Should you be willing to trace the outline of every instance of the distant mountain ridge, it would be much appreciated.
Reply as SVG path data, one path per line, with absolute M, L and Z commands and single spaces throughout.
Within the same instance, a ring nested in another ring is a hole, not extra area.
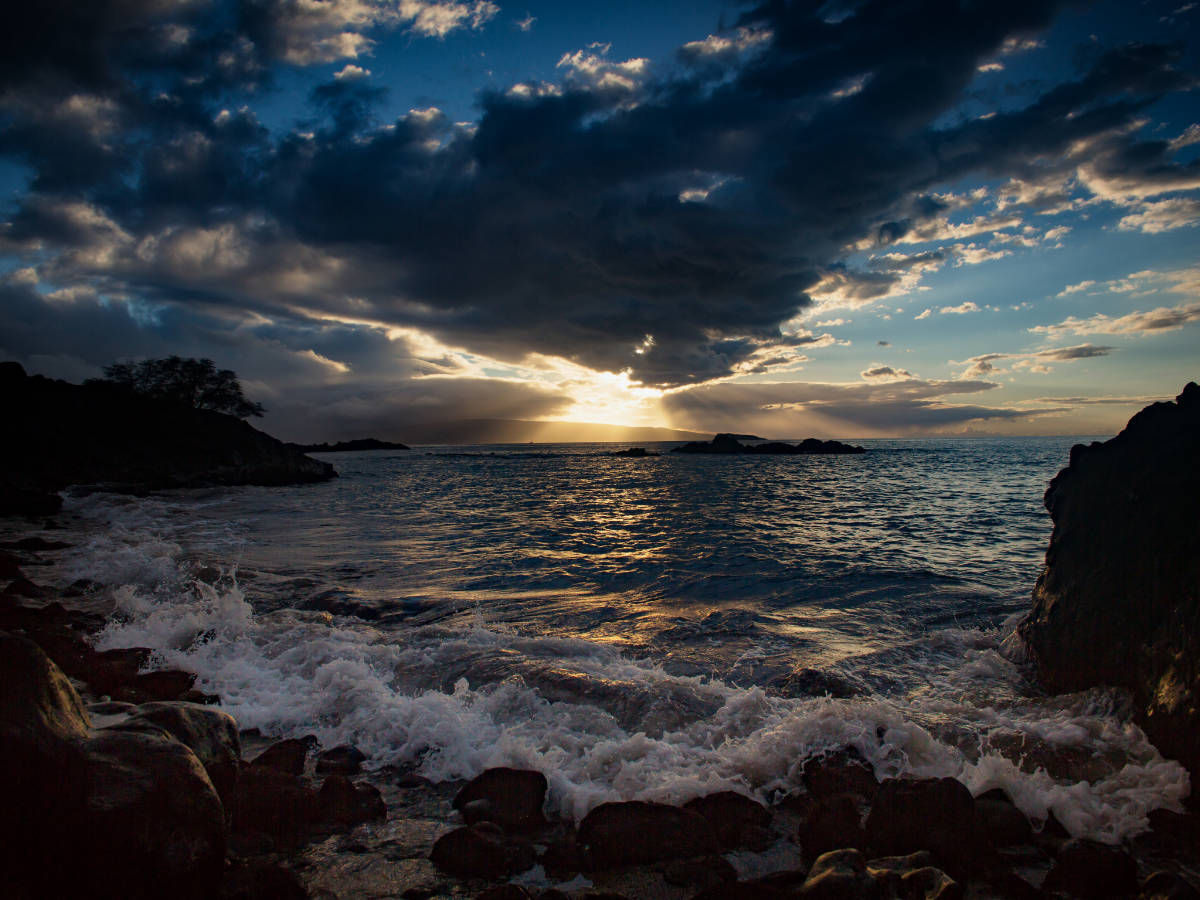
M 554 422 L 498 419 L 462 419 L 393 428 L 383 432 L 387 439 L 401 440 L 411 445 L 532 443 L 573 443 L 606 442 L 627 443 L 669 441 L 690 441 L 710 437 L 706 434 L 658 427 L 609 425 L 600 423 Z

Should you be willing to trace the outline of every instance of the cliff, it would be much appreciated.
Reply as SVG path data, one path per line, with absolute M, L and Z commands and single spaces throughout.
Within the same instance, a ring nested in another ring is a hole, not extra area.
M 1137 721 L 1165 757 L 1178 759 L 1194 773 L 1200 770 L 1200 515 L 1200 388 L 1190 382 L 1174 403 L 1157 403 L 1136 414 L 1118 436 L 1106 442 L 1072 447 L 1069 466 L 1052 479 L 1044 500 L 1054 524 L 1044 570 L 1034 587 L 1032 611 L 1019 628 L 1041 682 L 1053 691 L 1073 691 L 1097 685 L 1123 686 L 1135 694 Z
M 211 485 L 280 485 L 323 481 L 336 476 L 332 465 L 309 458 L 236 418 L 228 415 L 140 397 L 105 384 L 76 385 L 26 374 L 18 363 L 0 363 L 0 402 L 8 423 L 6 438 L 0 446 L 0 478 L 8 487 L 55 491 L 73 484 L 112 483 L 142 486 L 149 489 Z

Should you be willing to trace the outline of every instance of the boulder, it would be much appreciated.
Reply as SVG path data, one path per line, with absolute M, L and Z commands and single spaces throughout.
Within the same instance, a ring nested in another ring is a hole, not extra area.
M 692 811 L 664 804 L 641 801 L 604 803 L 589 812 L 580 825 L 576 839 L 590 868 L 601 869 L 647 864 L 673 859 L 710 855 L 719 850 L 713 828 L 704 817 Z
M 745 846 L 754 849 L 765 849 L 764 843 L 769 844 L 774 837 L 769 830 L 772 818 L 771 812 L 761 803 L 748 796 L 732 791 L 722 791 L 689 801 L 683 808 L 701 815 L 709 822 L 718 843 L 725 851 Z
M 223 806 L 201 762 L 189 748 L 166 735 L 106 730 L 86 743 L 86 757 L 88 784 L 87 816 L 90 877 L 114 896 L 149 900 L 167 896 L 184 900 L 207 900 L 216 894 L 224 866 L 226 827 Z
M 49 595 L 49 591 L 39 586 L 28 578 L 22 577 L 18 577 L 6 586 L 4 593 L 12 596 L 30 599 L 39 599 Z
M 463 813 L 469 825 L 481 821 L 492 821 L 508 831 L 529 831 L 545 826 L 546 821 L 542 810 L 548 786 L 546 775 L 537 771 L 497 767 L 486 770 L 461 789 L 454 799 L 453 808 Z
M 1148 877 L 1142 885 L 1138 896 L 1139 900 L 1200 900 L 1200 892 L 1181 876 L 1175 873 L 1166 871 L 1160 871 Z
M 802 781 L 809 794 L 818 799 L 847 793 L 871 802 L 881 786 L 874 773 L 873 767 L 854 750 L 845 750 L 823 758 L 814 758 L 805 762 L 802 772 Z
M 489 822 L 476 826 L 468 826 L 456 829 L 440 837 L 433 846 L 430 859 L 438 868 L 452 875 L 467 878 L 475 877 L 484 878 L 499 877 L 510 873 L 510 857 L 501 831 Z
M 975 799 L 975 812 L 981 826 L 995 847 L 1005 847 L 1019 845 L 1032 845 L 1036 840 L 1031 824 L 1026 816 L 1016 807 L 1001 789 L 993 789 Z
M 116 725 L 116 729 L 131 728 L 140 722 L 147 722 L 161 729 L 193 751 L 204 767 L 219 795 L 223 798 L 228 798 L 237 781 L 241 762 L 241 746 L 237 722 L 227 713 L 206 706 L 183 702 L 151 702 L 135 707 L 126 722 Z
M 1136 414 L 1118 436 L 1106 442 L 1072 447 L 1069 464 L 1051 482 L 1044 499 L 1054 524 L 1044 569 L 1033 592 L 1033 609 L 1017 629 L 1042 684 L 1052 691 L 1076 691 L 1102 684 L 1130 689 L 1135 697 L 1135 719 L 1162 754 L 1179 760 L 1194 773 L 1200 766 L 1200 555 L 1195 550 L 1200 541 L 1200 387 L 1190 382 L 1173 403 L 1155 403 Z
M 317 759 L 316 770 L 317 775 L 339 775 L 348 777 L 358 774 L 367 758 L 360 750 L 350 745 L 339 745 L 320 754 Z
M 336 775 L 326 778 L 317 794 L 321 821 L 325 823 L 349 827 L 368 821 L 387 818 L 387 808 L 379 790 L 370 784 L 355 784 L 345 777 Z
M 307 755 L 315 740 L 311 738 L 294 738 L 282 740 L 270 746 L 251 762 L 252 766 L 268 768 L 294 776 L 302 776 Z
M 1098 900 L 1102 898 L 1123 896 L 1137 892 L 1137 862 L 1129 853 L 1119 848 L 1081 839 L 1074 839 L 1063 845 L 1043 885 L 1044 890 L 1059 893 L 1065 893 L 1088 900 Z
M 867 835 L 861 823 L 862 817 L 854 796 L 848 793 L 842 793 L 818 800 L 811 808 L 800 827 L 797 836 L 807 859 L 814 859 L 830 851 L 850 848 L 865 852 L 867 845 Z
M 873 853 L 879 856 L 905 855 L 924 850 L 931 851 L 949 874 L 957 878 L 980 875 L 994 868 L 997 861 L 994 848 L 988 840 L 976 817 L 972 795 L 962 783 L 951 777 L 923 779 L 888 779 L 881 784 L 866 822 L 867 838 Z
M 63 499 L 60 495 L 46 491 L 9 485 L 0 485 L 0 515 L 12 516 L 36 517 L 59 514 L 62 509 Z
M 306 785 L 300 778 L 265 767 L 243 764 L 234 792 L 227 805 L 234 831 L 246 833 L 261 832 L 269 835 L 276 841 L 284 845 L 294 845 L 300 842 L 308 829 L 322 817 L 316 791 Z
M 860 851 L 852 849 L 843 849 L 827 853 L 817 858 L 798 893 L 807 900 L 873 900 L 878 897 L 886 897 L 889 892 L 880 890 L 880 881 L 899 881 L 899 877 L 889 872 L 877 877 L 868 871 L 865 859 Z
M 276 863 L 257 861 L 249 863 L 239 863 L 231 866 L 222 884 L 219 900 L 307 900 L 309 893 L 297 875 L 289 869 Z

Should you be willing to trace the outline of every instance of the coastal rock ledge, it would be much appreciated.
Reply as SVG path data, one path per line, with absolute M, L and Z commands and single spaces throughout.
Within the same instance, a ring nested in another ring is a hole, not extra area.
M 0 400 L 9 424 L 7 439 L 0 443 L 0 514 L 52 514 L 56 508 L 34 511 L 33 504 L 48 491 L 57 491 L 72 485 L 103 483 L 141 490 L 218 485 L 279 485 L 321 482 L 337 476 L 331 464 L 308 457 L 234 416 L 138 396 L 103 383 L 79 385 L 27 374 L 17 362 L 0 362 Z M 48 502 L 60 506 L 62 501 L 48 494 Z
M 1051 481 L 1044 500 L 1054 525 L 1045 567 L 1034 588 L 1032 611 L 1017 628 L 1044 687 L 1064 693 L 1104 684 L 1129 689 L 1135 696 L 1136 722 L 1165 757 L 1179 759 L 1194 775 L 1200 774 L 1200 387 L 1190 382 L 1174 402 L 1156 403 L 1137 413 L 1115 439 L 1072 447 L 1069 465 Z

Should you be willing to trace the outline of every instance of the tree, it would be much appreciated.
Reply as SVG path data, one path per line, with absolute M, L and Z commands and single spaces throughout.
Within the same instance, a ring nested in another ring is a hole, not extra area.
M 262 405 L 247 399 L 235 372 L 227 369 L 218 370 L 212 360 L 172 356 L 162 359 L 119 362 L 104 367 L 104 379 L 88 379 L 93 382 L 114 384 L 142 396 L 178 403 L 199 409 L 207 409 L 243 418 L 250 416 L 261 417 L 266 411 Z

